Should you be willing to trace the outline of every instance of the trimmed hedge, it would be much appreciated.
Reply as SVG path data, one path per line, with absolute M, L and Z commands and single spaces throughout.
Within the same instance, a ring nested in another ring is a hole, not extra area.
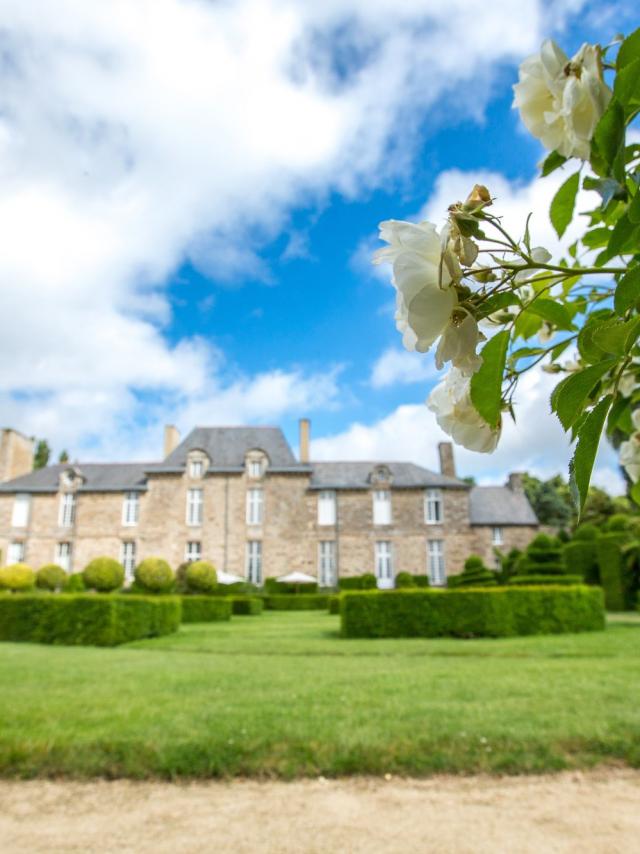
M 232 615 L 258 615 L 262 614 L 264 606 L 263 600 L 256 596 L 231 597 Z
M 371 573 L 363 573 L 365 574 L 351 577 L 339 578 L 338 583 L 339 590 L 356 590 L 377 589 L 377 581 L 375 575 Z
M 55 591 L 63 589 L 68 579 L 68 575 L 62 567 L 56 564 L 47 564 L 38 569 L 36 576 L 36 586 L 44 590 Z
M 292 595 L 271 595 L 263 596 L 264 605 L 267 610 L 285 611 L 323 610 L 327 609 L 330 596 L 322 594 L 296 594 Z
M 594 584 L 600 584 L 600 579 L 598 565 L 595 539 L 578 538 L 566 544 L 563 549 L 563 558 L 565 566 L 567 572 L 577 574 L 583 579 L 585 583 Z
M 84 582 L 84 577 L 82 572 L 69 574 L 64 584 L 61 592 L 70 593 L 77 593 L 86 591 L 86 586 Z
M 0 569 L 0 590 L 4 589 L 16 592 L 28 592 L 34 588 L 36 581 L 36 575 L 33 569 L 25 563 L 15 563 Z
M 179 630 L 181 612 L 179 599 L 175 597 L 114 596 L 78 595 L 60 593 L 56 596 L 47 594 L 0 597 L 0 640 L 65 645 L 113 646 L 139 639 L 169 634 Z
M 511 578 L 508 582 L 509 586 L 529 586 L 552 585 L 556 586 L 579 585 L 585 583 L 581 575 L 566 575 L 551 576 L 539 575 L 517 576 Z
M 503 637 L 521 635 L 604 630 L 605 620 L 602 591 L 598 588 L 579 585 L 568 587 L 548 587 L 495 588 L 460 590 L 442 590 L 345 593 L 342 598 L 341 617 L 341 635 L 348 638 L 419 637 Z
M 490 570 L 485 566 L 481 557 L 477 555 L 471 555 L 465 562 L 463 572 L 457 575 L 447 577 L 447 587 L 452 588 L 465 587 L 476 587 L 497 586 L 496 574 Z
M 85 568 L 83 572 L 83 580 L 87 589 L 94 589 L 99 592 L 110 592 L 121 588 L 124 582 L 125 574 L 123 566 L 119 562 L 112 558 L 104 556 L 93 559 Z
M 139 563 L 135 569 L 134 577 L 136 583 L 139 588 L 146 592 L 153 593 L 165 593 L 172 589 L 174 585 L 175 579 L 174 573 L 169 565 L 164 559 L 156 557 L 147 557 Z
M 189 595 L 181 597 L 182 605 L 182 623 L 189 623 L 225 621 L 231 619 L 232 609 L 232 600 L 229 598 L 201 595 Z
M 334 615 L 339 615 L 340 611 L 341 595 L 334 595 L 329 595 L 328 604 L 328 608 L 329 614 Z
M 616 611 L 633 610 L 636 602 L 632 601 L 628 587 L 622 551 L 621 547 L 630 540 L 627 532 L 622 531 L 602 534 L 595 543 L 601 583 L 604 592 L 605 602 L 607 610 Z
M 291 583 L 278 581 L 276 578 L 270 577 L 265 579 L 264 586 L 265 592 L 269 595 L 309 595 L 318 593 L 318 584 L 315 582 Z

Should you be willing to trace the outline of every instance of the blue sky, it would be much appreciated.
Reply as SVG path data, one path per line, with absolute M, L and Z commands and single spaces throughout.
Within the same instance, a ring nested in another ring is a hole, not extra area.
M 433 467 L 436 442 L 443 438 L 422 404 L 436 377 L 429 357 L 404 356 L 392 319 L 393 290 L 367 263 L 379 220 L 413 218 L 422 210 L 445 219 L 445 193 L 490 172 L 513 217 L 526 216 L 528 204 L 539 206 L 540 242 L 548 241 L 545 198 L 533 185 L 542 150 L 522 129 L 510 101 L 518 63 L 549 34 L 571 55 L 583 41 L 597 41 L 638 25 L 635 3 L 543 2 L 508 3 L 412 2 L 401 9 L 386 0 L 329 2 L 319 10 L 299 2 L 238 0 L 223 7 L 201 0 L 115 1 L 107 17 L 97 1 L 39 0 L 25 9 L 17 2 L 8 4 L 0 117 L 0 149 L 6 181 L 0 221 L 11 248 L 1 265 L 3 315 L 27 318 L 26 327 L 5 334 L 0 396 L 6 424 L 49 439 L 56 450 L 68 447 L 74 459 L 156 457 L 164 424 L 279 423 L 295 447 L 297 417 L 312 417 L 315 456 L 409 458 Z M 499 481 L 510 468 L 525 466 L 545 476 L 564 469 L 568 450 L 547 413 L 545 380 L 541 376 L 526 389 L 522 420 L 493 459 L 460 452 L 462 473 Z M 605 453 L 599 464 L 601 482 L 616 485 L 615 460 Z

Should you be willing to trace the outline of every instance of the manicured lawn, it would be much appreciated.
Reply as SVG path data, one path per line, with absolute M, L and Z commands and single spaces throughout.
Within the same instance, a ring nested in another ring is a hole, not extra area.
M 114 649 L 48 647 L 22 644 L 0 644 L 0 774 L 29 776 L 65 774 L 146 777 L 384 773 L 423 774 L 442 771 L 526 772 L 583 766 L 616 759 L 640 766 L 640 621 L 633 615 L 613 619 L 606 632 L 497 640 L 342 640 L 337 637 L 338 618 L 319 612 L 266 613 L 261 617 L 238 617 L 229 623 L 185 625 L 179 634 Z

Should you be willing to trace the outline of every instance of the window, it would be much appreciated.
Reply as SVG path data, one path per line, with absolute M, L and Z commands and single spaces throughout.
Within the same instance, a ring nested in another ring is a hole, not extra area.
M 262 460 L 250 460 L 248 464 L 248 473 L 251 478 L 260 478 L 262 475 Z
M 139 495 L 135 492 L 126 492 L 123 503 L 122 522 L 123 526 L 134 526 L 138 524 L 139 514 Z
M 17 494 L 14 500 L 12 516 L 12 527 L 27 527 L 29 519 L 30 497 L 28 494 Z
M 246 498 L 246 518 L 247 524 L 254 525 L 262 524 L 263 520 L 263 490 L 259 488 L 253 488 L 248 490 Z
M 247 543 L 246 564 L 246 570 L 247 580 L 251 583 L 257 585 L 262 585 L 262 543 L 259 541 L 250 541 Z
M 503 544 L 503 531 L 502 527 L 492 527 L 492 543 L 495 547 Z
M 16 541 L 9 544 L 7 556 L 7 565 L 17 563 L 23 562 L 25 558 L 25 544 L 21 541 Z
M 201 525 L 203 518 L 203 493 L 202 489 L 194 488 L 196 489 L 189 489 L 187 493 L 187 524 L 192 525 Z
M 331 490 L 324 490 L 319 493 L 318 500 L 318 525 L 336 525 L 336 493 Z
M 374 525 L 391 525 L 391 494 L 389 490 L 375 490 L 373 493 L 373 521 Z
M 435 586 L 441 586 L 445 584 L 446 573 L 445 572 L 444 545 L 442 540 L 430 540 L 427 545 L 428 561 L 428 571 L 430 583 Z
M 393 586 L 393 573 L 392 562 L 391 543 L 388 541 L 378 541 L 375 545 L 375 567 L 378 586 L 383 588 Z
M 202 460 L 192 460 L 189 465 L 189 471 L 191 479 L 198 479 L 202 478 L 204 471 L 204 464 Z
M 75 495 L 72 493 L 64 493 L 61 498 L 59 517 L 59 525 L 62 527 L 72 527 L 75 521 Z
M 136 562 L 136 544 L 132 541 L 123 541 L 121 545 L 121 562 L 124 568 L 126 580 L 133 579 Z
M 191 541 L 187 543 L 185 554 L 185 560 L 188 562 L 193 562 L 197 561 L 201 559 L 201 543 L 196 541 Z
M 72 557 L 72 545 L 68 542 L 62 542 L 57 544 L 56 549 L 55 562 L 68 573 L 71 573 Z
M 425 522 L 428 524 L 438 524 L 443 521 L 442 492 L 438 489 L 428 489 L 425 495 Z
M 334 587 L 336 584 L 336 545 L 335 541 L 321 541 L 319 544 L 319 585 L 322 587 Z

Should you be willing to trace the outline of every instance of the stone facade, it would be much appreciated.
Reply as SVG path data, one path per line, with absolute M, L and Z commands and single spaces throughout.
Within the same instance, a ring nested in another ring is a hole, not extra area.
M 159 555 L 175 566 L 200 554 L 226 573 L 247 577 L 250 549 L 259 549 L 262 578 L 280 576 L 296 570 L 318 577 L 323 548 L 332 552 L 334 576 L 351 576 L 365 572 L 381 572 L 375 553 L 389 548 L 392 576 L 402 571 L 418 574 L 430 573 L 429 541 L 440 542 L 446 574 L 459 573 L 468 554 L 478 553 L 493 567 L 496 538 L 502 551 L 525 546 L 538 529 L 533 513 L 528 515 L 516 480 L 511 488 L 492 489 L 496 520 L 474 524 L 472 488 L 452 475 L 453 458 L 449 448 L 441 456 L 448 469 L 447 475 L 429 472 L 411 464 L 349 463 L 316 464 L 295 459 L 281 437 L 260 432 L 275 428 L 243 428 L 242 442 L 232 432 L 216 433 L 214 428 L 199 428 L 200 435 L 191 434 L 159 464 L 53 466 L 0 483 L 0 545 L 3 563 L 21 558 L 36 568 L 47 562 L 66 562 L 69 571 L 80 571 L 92 557 L 105 554 L 122 560 L 128 548 L 129 569 L 146 556 Z M 374 524 L 374 494 L 390 500 L 390 519 Z M 426 495 L 439 502 L 439 521 L 426 521 Z M 335 519 L 319 519 L 319 501 L 334 501 Z M 224 442 L 237 444 L 232 453 L 220 444 Z

